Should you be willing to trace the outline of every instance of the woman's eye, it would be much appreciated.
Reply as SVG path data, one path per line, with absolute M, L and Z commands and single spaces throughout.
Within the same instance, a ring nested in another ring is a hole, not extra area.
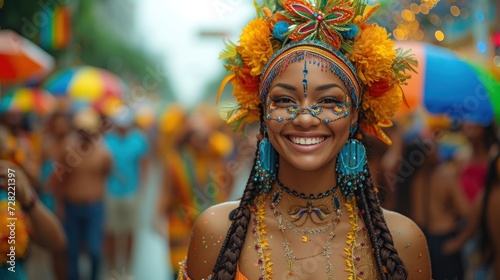
M 341 99 L 333 97 L 322 98 L 318 103 L 320 104 L 327 105 L 332 105 L 339 104 L 343 102 Z
M 283 105 L 290 104 L 294 104 L 295 102 L 292 98 L 286 97 L 280 97 L 273 100 L 273 101 L 278 104 Z

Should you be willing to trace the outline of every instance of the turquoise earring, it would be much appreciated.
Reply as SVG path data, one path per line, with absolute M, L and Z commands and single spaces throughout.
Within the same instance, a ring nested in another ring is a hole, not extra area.
M 276 175 L 278 167 L 278 162 L 277 153 L 267 137 L 264 134 L 264 138 L 260 141 L 256 168 L 257 174 L 254 180 L 260 182 L 259 189 L 263 190 L 266 193 L 268 193 L 272 187 L 272 185 L 276 180 Z
M 363 183 L 367 177 L 368 171 L 367 155 L 364 145 L 357 139 L 350 138 L 346 143 L 340 152 L 337 158 L 336 170 L 337 172 L 337 182 L 344 194 L 349 196 L 353 195 L 354 191 L 363 187 Z M 355 134 L 357 130 L 357 126 L 350 129 L 351 136 Z

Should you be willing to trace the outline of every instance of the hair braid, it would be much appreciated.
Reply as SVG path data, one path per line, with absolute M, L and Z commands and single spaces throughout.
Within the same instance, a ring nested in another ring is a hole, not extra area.
M 228 279 L 234 279 L 236 272 L 236 267 L 246 235 L 251 215 L 249 207 L 255 197 L 257 188 L 256 188 L 254 180 L 255 174 L 255 168 L 252 167 L 252 170 L 248 180 L 238 208 L 235 209 L 231 225 L 228 231 L 218 259 L 213 271 L 214 279 L 219 279 L 223 280 Z M 256 166 L 255 159 L 253 166 Z
M 220 280 L 235 279 L 237 265 L 246 236 L 247 231 L 251 216 L 250 207 L 259 191 L 256 185 L 259 183 L 254 180 L 256 174 L 256 170 L 259 148 L 260 139 L 257 143 L 257 147 L 250 175 L 247 182 L 246 186 L 238 207 L 234 211 L 231 225 L 228 231 L 220 253 L 213 271 L 214 279 Z M 261 112 L 260 116 L 261 124 L 260 131 L 261 135 L 264 135 L 263 120 L 263 111 L 262 104 L 260 104 L 260 108 Z
M 374 249 L 377 266 L 383 279 L 400 280 L 408 279 L 407 271 L 394 245 L 393 239 L 383 215 L 378 198 L 374 190 L 370 175 L 368 174 L 365 187 L 358 191 L 357 194 L 360 199 L 358 201 L 358 206 L 363 209 L 363 217 L 369 233 Z

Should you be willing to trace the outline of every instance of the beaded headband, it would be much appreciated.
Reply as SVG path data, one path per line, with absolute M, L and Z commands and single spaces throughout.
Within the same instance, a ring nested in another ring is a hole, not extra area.
M 409 72 L 413 72 L 418 63 L 410 52 L 399 49 L 394 49 L 395 45 L 385 28 L 367 22 L 378 6 L 369 6 L 366 0 L 262 0 L 260 4 L 254 1 L 257 17 L 248 23 L 240 36 L 238 44 L 230 42 L 226 44 L 226 48 L 219 57 L 225 60 L 225 68 L 231 72 L 221 83 L 217 100 L 227 83 L 231 83 L 237 105 L 227 109 L 227 123 L 240 131 L 247 124 L 259 121 L 261 108 L 273 79 L 283 71 L 290 63 L 310 58 L 339 77 L 345 85 L 359 114 L 359 128 L 365 132 L 371 134 L 388 144 L 392 142 L 383 132 L 381 127 L 393 125 L 390 119 L 405 100 L 401 88 L 411 76 Z
M 291 63 L 307 60 L 337 75 L 345 85 L 351 95 L 351 99 L 356 109 L 359 107 L 359 100 L 358 96 L 361 91 L 361 85 L 356 73 L 356 69 L 348 59 L 337 50 L 326 44 L 319 41 L 311 40 L 303 40 L 305 41 L 292 42 L 274 54 L 266 65 L 261 75 L 261 81 L 260 97 L 262 102 L 264 102 L 271 84 L 275 77 L 281 74 L 287 67 Z

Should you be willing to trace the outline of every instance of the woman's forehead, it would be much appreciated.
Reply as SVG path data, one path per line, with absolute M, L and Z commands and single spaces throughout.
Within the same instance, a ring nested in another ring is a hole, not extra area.
M 286 69 L 276 76 L 272 82 L 268 93 L 266 94 L 269 95 L 276 87 L 293 91 L 302 92 L 307 95 L 307 93 L 312 93 L 318 91 L 324 91 L 328 89 L 337 88 L 347 94 L 347 88 L 340 78 L 333 72 L 326 68 L 307 62 L 305 66 L 303 61 L 298 61 L 289 64 Z

